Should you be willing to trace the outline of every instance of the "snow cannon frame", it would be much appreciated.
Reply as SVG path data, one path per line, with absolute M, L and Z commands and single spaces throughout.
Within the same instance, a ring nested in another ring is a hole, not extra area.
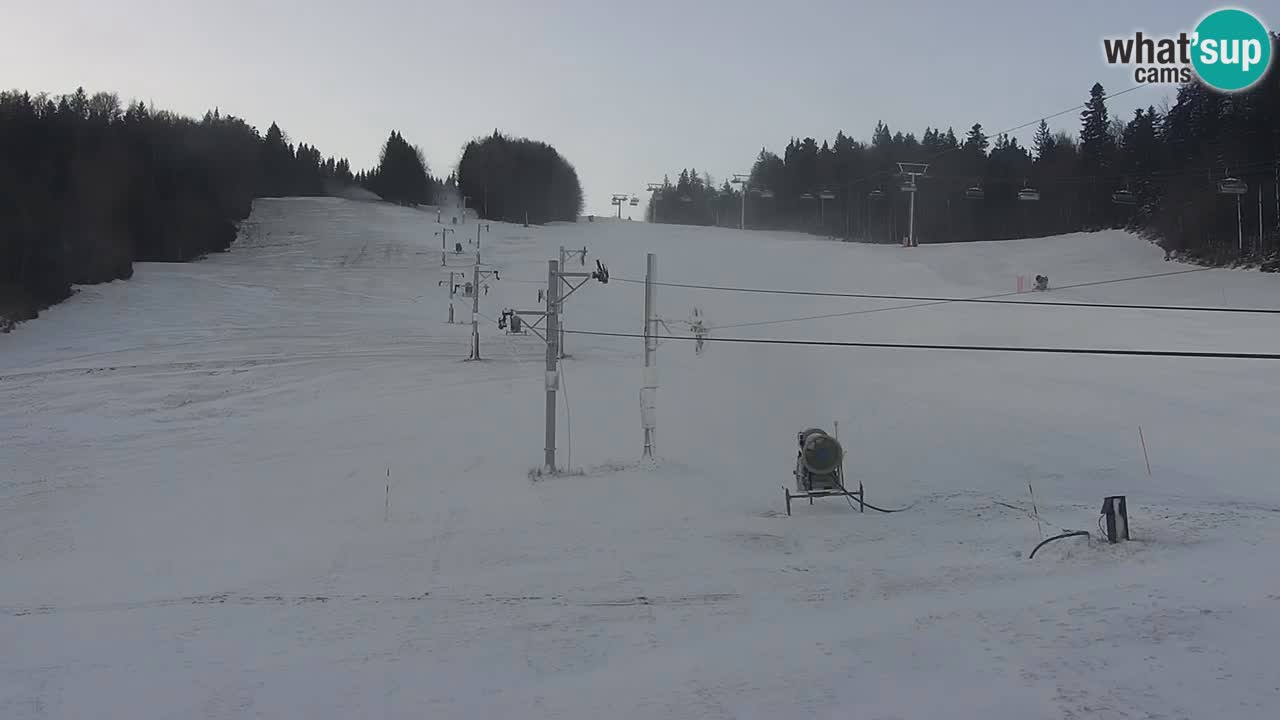
M 823 497 L 842 496 L 858 502 L 859 512 L 865 512 L 864 489 L 860 481 L 856 491 L 849 490 L 845 484 L 843 468 L 845 453 L 835 434 L 829 434 L 819 428 L 809 428 L 797 434 L 799 448 L 794 473 L 795 492 L 783 485 L 787 515 L 792 516 L 792 498 L 808 498 L 810 506 L 814 504 L 814 498 Z

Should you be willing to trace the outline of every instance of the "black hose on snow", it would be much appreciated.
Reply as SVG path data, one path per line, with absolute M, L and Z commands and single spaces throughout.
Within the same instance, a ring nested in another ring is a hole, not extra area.
M 1079 530 L 1062 533 L 1058 535 L 1047 538 L 1037 545 L 1029 554 L 1028 559 L 1034 558 L 1035 553 L 1042 547 L 1047 544 L 1056 540 L 1078 536 L 1091 536 L 1088 531 Z

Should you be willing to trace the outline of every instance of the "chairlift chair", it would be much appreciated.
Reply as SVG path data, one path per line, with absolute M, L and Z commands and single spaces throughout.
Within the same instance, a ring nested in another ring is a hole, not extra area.
M 1018 200 L 1023 201 L 1036 201 L 1040 200 L 1040 191 L 1031 187 L 1023 187 L 1018 193 Z
M 1243 195 L 1247 193 L 1248 187 L 1246 183 L 1238 178 L 1229 177 L 1223 179 L 1218 182 L 1218 193 L 1228 195 Z
M 1124 189 L 1115 191 L 1112 195 L 1112 202 L 1115 204 L 1129 206 L 1136 205 L 1137 201 L 1136 195 L 1132 192 L 1126 189 Z
M 630 200 L 629 202 L 630 206 L 634 207 L 639 205 L 639 201 L 638 197 L 633 196 Z
M 762 189 L 760 192 L 760 197 L 765 198 L 774 198 L 775 196 L 774 192 L 769 189 Z
M 886 196 L 882 189 L 876 188 L 869 192 L 868 195 L 869 199 L 876 200 L 882 199 Z
M 822 200 L 833 200 L 836 196 L 834 192 L 827 190 L 823 190 L 819 195 Z
M 964 191 L 964 198 L 970 200 L 984 200 L 985 196 L 985 191 L 979 186 L 972 186 Z
M 805 192 L 798 197 L 803 200 L 812 200 L 816 197 L 811 193 Z

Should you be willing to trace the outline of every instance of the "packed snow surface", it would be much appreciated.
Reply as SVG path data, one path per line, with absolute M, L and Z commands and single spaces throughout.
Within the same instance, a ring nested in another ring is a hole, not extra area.
M 568 333 L 558 412 L 560 476 L 529 477 L 544 457 L 544 348 L 536 335 L 506 336 L 495 324 L 503 308 L 534 309 L 559 246 L 589 251 L 570 271 L 609 266 L 610 283 L 588 282 L 565 301 L 568 330 L 640 334 L 646 252 L 655 252 L 660 282 L 797 290 L 965 297 L 1014 292 L 1018 275 L 1048 274 L 1053 290 L 1016 299 L 1280 308 L 1280 277 L 1218 269 L 1070 288 L 1078 284 L 1187 270 L 1132 234 L 1109 232 L 1007 242 L 902 247 L 850 244 L 806 236 L 599 220 L 537 227 L 493 223 L 481 236 L 482 263 L 500 272 L 479 299 L 483 363 L 467 362 L 471 298 L 448 296 L 449 271 L 471 273 L 477 224 L 426 211 L 338 199 L 260 200 L 231 251 L 191 264 L 140 264 L 132 281 L 88 287 L 0 340 L 0 718 L 769 718 L 1277 718 L 1280 714 L 1280 563 L 1280 388 L 1271 361 L 877 349 L 717 342 L 725 338 L 1218 351 L 1280 352 L 1277 317 L 1137 310 L 942 304 L 657 287 L 664 332 L 685 337 L 696 307 L 710 332 L 704 351 L 672 338 L 658 347 L 657 461 L 641 461 L 641 339 Z M 901 514 L 857 513 L 840 497 L 783 510 L 801 430 L 838 427 L 849 482 L 864 484 L 868 501 Z M 1133 541 L 1112 546 L 1098 540 L 1099 509 L 1106 495 L 1127 495 Z M 1078 528 L 1095 535 L 1050 543 L 1027 560 L 1040 538 Z

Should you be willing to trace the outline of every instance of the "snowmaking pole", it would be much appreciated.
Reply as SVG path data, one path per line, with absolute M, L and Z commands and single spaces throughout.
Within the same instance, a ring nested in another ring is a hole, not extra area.
M 657 376 L 655 359 L 656 349 L 654 306 L 654 283 L 656 279 L 656 255 L 648 252 L 644 291 L 645 316 L 644 337 L 644 365 L 641 394 L 641 416 L 644 435 L 643 457 L 653 458 L 655 441 Z
M 561 279 L 558 260 L 548 260 L 548 285 L 546 293 L 546 316 L 547 320 L 545 384 L 546 392 L 545 423 L 545 448 L 544 465 L 550 474 L 556 474 L 555 459 L 556 427 L 556 393 L 559 384 L 558 369 L 559 350 L 558 345 L 560 326 L 558 315 L 560 304 L 559 300 Z

